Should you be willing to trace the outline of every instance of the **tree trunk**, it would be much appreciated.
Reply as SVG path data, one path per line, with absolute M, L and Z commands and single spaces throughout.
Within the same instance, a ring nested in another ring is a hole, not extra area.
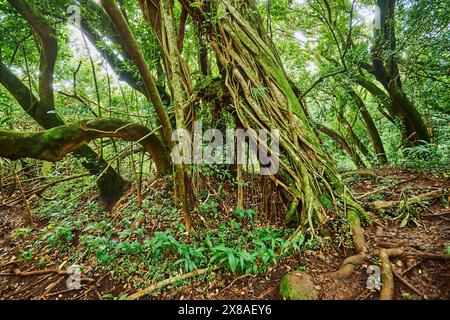
M 146 127 L 139 124 L 112 118 L 103 118 L 105 119 L 86 120 L 73 124 L 59 126 L 45 131 L 35 132 L 26 132 L 22 133 L 3 130 L 0 130 L 0 156 L 13 160 L 24 158 L 31 158 L 54 162 L 60 161 L 65 155 L 78 149 L 84 145 L 95 139 L 107 137 L 115 137 L 123 139 L 127 141 L 135 141 L 141 144 L 145 151 L 149 153 L 156 166 L 158 174 L 163 174 L 169 172 L 171 167 L 170 160 L 165 153 L 161 151 L 164 147 L 158 137 Z
M 355 150 L 351 148 L 345 139 L 340 134 L 333 130 L 327 127 L 317 123 L 315 125 L 317 129 L 325 134 L 331 138 L 338 143 L 339 146 L 344 150 L 345 150 L 348 155 L 352 160 L 358 168 L 367 168 L 366 166 L 359 155 Z
M 163 142 L 166 146 L 170 146 L 171 142 L 172 128 L 168 114 L 163 104 L 153 76 L 133 34 L 130 29 L 128 24 L 121 11 L 112 0 L 102 0 L 101 3 L 111 20 L 117 32 L 126 51 L 130 58 L 136 66 L 142 78 L 146 92 L 147 92 L 146 96 L 151 104 L 153 105 L 162 128 L 162 136 Z
M 403 91 L 401 79 L 397 62 L 395 26 L 396 25 L 395 14 L 395 0 L 377 0 L 377 5 L 380 10 L 380 15 L 381 29 L 375 29 L 374 36 L 374 45 L 372 51 L 372 60 L 373 68 L 367 68 L 369 72 L 373 73 L 377 79 L 384 87 L 389 94 L 392 111 L 395 115 L 401 119 L 405 127 L 405 140 L 413 144 L 417 144 L 423 142 L 431 142 L 430 137 L 426 126 L 421 116 L 413 104 Z
M 388 162 L 380 135 L 372 118 L 363 101 L 353 88 L 349 87 L 346 87 L 347 92 L 353 99 L 362 117 L 364 122 L 370 138 L 374 147 L 378 161 L 382 165 L 386 165 Z
M 62 120 L 55 112 L 55 108 L 53 87 L 54 69 L 56 62 L 58 49 L 56 32 L 53 26 L 46 21 L 44 17 L 31 3 L 20 0 L 9 0 L 10 4 L 25 18 L 36 35 L 37 40 L 40 53 L 39 92 L 39 101 L 34 97 L 32 92 L 4 65 L 0 63 L 0 82 L 12 93 L 23 109 L 39 123 L 43 128 L 47 129 L 64 124 Z M 92 174 L 98 174 L 106 169 L 105 174 L 96 181 L 99 187 L 99 198 L 100 202 L 104 208 L 108 209 L 117 201 L 118 201 L 125 190 L 127 184 L 118 173 L 108 166 L 108 164 L 91 149 L 87 146 L 82 146 L 74 152 L 74 156 L 80 159 L 84 167 Z
M 99 188 L 99 202 L 105 209 L 109 209 L 120 199 L 127 186 L 126 182 L 104 159 L 99 157 L 89 146 L 85 145 L 80 147 L 73 152 L 74 157 L 80 160 L 82 165 L 93 175 L 97 175 L 104 171 L 104 174 L 96 181 Z M 54 109 L 39 101 L 23 83 L 2 63 L 0 63 L 0 82 L 13 96 L 25 112 L 35 120 L 40 125 L 47 130 L 64 124 L 63 120 L 56 114 Z
M 160 1 L 161 23 L 162 21 L 161 31 L 165 41 L 164 51 L 167 52 L 166 62 L 170 67 L 166 66 L 166 70 L 172 71 L 168 75 L 174 103 L 177 132 L 186 128 L 185 112 L 184 107 L 187 103 L 186 94 L 189 94 L 189 88 L 182 85 L 190 82 L 183 81 L 182 70 L 183 65 L 174 30 L 173 11 L 169 2 L 165 1 Z M 178 163 L 175 163 L 176 185 L 182 206 L 185 224 L 187 232 L 190 232 L 191 224 L 191 220 L 190 211 L 194 204 L 190 202 L 193 197 L 191 184 L 186 166 L 181 160 L 183 157 L 183 148 L 179 148 L 180 156 Z M 184 145 L 184 139 L 183 134 L 178 134 L 178 140 L 180 145 Z
M 143 79 L 144 85 L 148 94 L 149 102 L 153 104 L 162 127 L 163 135 L 165 145 L 172 149 L 176 146 L 172 138 L 173 129 L 167 112 L 163 105 L 153 77 L 148 66 L 128 25 L 120 10 L 112 0 L 101 0 L 101 4 L 111 19 L 130 57 L 138 69 Z M 158 38 L 161 43 L 166 43 L 164 53 L 166 69 L 171 86 L 172 95 L 174 99 L 176 124 L 178 129 L 183 129 L 185 126 L 183 106 L 185 102 L 182 91 L 191 89 L 181 85 L 190 85 L 190 82 L 182 81 L 184 79 L 181 75 L 182 67 L 175 36 L 173 34 L 173 22 L 168 20 L 172 15 L 169 8 L 156 6 L 155 10 L 159 12 L 158 19 L 156 23 L 159 29 L 156 33 Z M 175 160 L 175 180 L 178 198 L 181 199 L 185 221 L 186 228 L 189 233 L 191 223 L 190 216 L 190 196 L 191 188 L 187 184 L 188 178 L 183 163 L 179 163 Z M 168 4 L 162 1 L 162 4 Z M 143 12 L 147 16 L 146 11 Z
M 274 179 L 290 194 L 292 202 L 299 201 L 301 214 L 300 221 L 303 226 L 309 226 L 309 231 L 315 235 L 315 225 L 326 220 L 334 208 L 335 214 L 344 214 L 344 207 L 349 211 L 358 212 L 362 217 L 367 217 L 362 208 L 355 202 L 337 174 L 332 160 L 327 156 L 307 119 L 284 71 L 273 44 L 263 29 L 261 20 L 254 1 L 231 0 L 211 1 L 201 4 L 199 8 L 191 8 L 188 1 L 182 0 L 181 3 L 194 19 L 208 25 L 206 32 L 217 58 L 226 69 L 225 83 L 233 99 L 236 112 L 244 128 L 256 130 L 261 129 L 269 130 L 279 128 L 280 146 L 280 171 Z M 336 200 L 338 198 L 347 203 L 341 208 Z M 254 139 L 259 140 L 258 136 L 254 135 Z
M 356 148 L 358 148 L 364 157 L 368 162 L 373 163 L 373 157 L 365 145 L 356 134 L 353 130 L 351 124 L 349 124 L 342 111 L 338 111 L 338 117 L 337 115 L 338 120 L 343 127 L 347 130 L 347 137 L 349 137 L 352 142 L 353 146 Z
M 353 81 L 358 84 L 369 92 L 376 100 L 378 104 L 378 109 L 382 115 L 386 117 L 391 123 L 395 124 L 394 116 L 395 116 L 392 110 L 392 107 L 389 100 L 389 96 L 381 89 L 377 85 L 361 76 L 357 76 Z

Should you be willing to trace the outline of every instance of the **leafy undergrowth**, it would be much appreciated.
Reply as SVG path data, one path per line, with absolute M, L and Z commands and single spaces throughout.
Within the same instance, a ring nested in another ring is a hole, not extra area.
M 320 240 L 306 240 L 302 232 L 290 238 L 295 230 L 280 223 L 276 224 L 261 221 L 253 209 L 236 209 L 228 211 L 223 206 L 219 197 L 198 195 L 199 206 L 193 217 L 194 222 L 193 229 L 188 237 L 181 219 L 182 215 L 173 202 L 173 194 L 164 187 L 165 181 L 160 181 L 159 188 L 155 187 L 146 195 L 140 208 L 134 193 L 124 198 L 111 213 L 100 211 L 94 200 L 89 201 L 89 194 L 82 197 L 71 197 L 68 185 L 59 185 L 53 192 L 70 194 L 59 200 L 44 202 L 35 210 L 34 215 L 40 226 L 35 228 L 25 227 L 15 228 L 11 235 L 17 240 L 21 239 L 32 244 L 20 249 L 18 258 L 23 268 L 34 262 L 41 268 L 48 268 L 56 262 L 62 263 L 66 266 L 79 265 L 84 276 L 90 277 L 97 274 L 110 274 L 113 282 L 124 283 L 130 292 L 176 275 L 207 267 L 227 273 L 236 274 L 255 274 L 262 273 L 282 259 L 288 258 L 304 249 L 315 249 L 320 247 Z M 214 277 L 211 273 L 204 277 Z M 177 285 L 185 285 L 186 280 Z
M 321 278 L 320 274 L 337 269 L 344 258 L 353 252 L 349 229 L 344 219 L 335 219 L 320 231 L 320 237 L 312 240 L 299 233 L 295 239 L 288 240 L 294 229 L 282 221 L 268 222 L 258 216 L 255 209 L 238 210 L 225 203 L 223 194 L 219 197 L 210 195 L 206 192 L 198 194 L 199 207 L 194 216 L 194 229 L 187 238 L 179 210 L 174 207 L 173 195 L 165 181 L 161 180 L 156 183 L 144 183 L 144 201 L 139 208 L 133 188 L 111 213 L 101 211 L 97 208 L 94 191 L 84 192 L 91 178 L 56 186 L 48 193 L 66 195 L 58 200 L 36 202 L 33 212 L 36 222 L 32 229 L 25 226 L 23 209 L 16 206 L 6 210 L 0 219 L 0 272 L 16 269 L 27 271 L 57 268 L 64 270 L 75 264 L 81 266 L 82 276 L 93 279 L 95 283 L 85 282 L 81 291 L 67 289 L 64 275 L 21 277 L 0 277 L 0 298 L 67 299 L 121 299 L 141 288 L 176 275 L 207 267 L 215 270 L 198 277 L 177 282 L 165 289 L 153 292 L 151 297 L 158 299 L 190 298 L 199 299 L 240 299 L 276 299 L 279 280 L 288 270 L 303 270 L 313 275 L 322 299 L 372 299 L 377 297 L 376 292 L 367 291 L 365 287 L 367 265 L 359 267 L 350 282 L 329 282 Z M 375 266 L 380 242 L 394 242 L 401 246 L 411 246 L 423 252 L 441 253 L 448 249 L 448 199 L 444 197 L 433 203 L 424 203 L 370 214 L 374 223 L 365 227 L 366 237 Z M 431 188 L 449 188 L 449 181 L 430 174 L 415 174 L 383 169 L 370 175 L 352 175 L 346 180 L 363 203 L 379 200 L 398 200 L 420 194 Z M 441 298 L 445 296 L 445 265 L 405 260 L 393 261 L 398 273 L 407 272 L 407 278 L 429 297 Z M 400 284 L 396 284 L 396 299 L 420 299 Z

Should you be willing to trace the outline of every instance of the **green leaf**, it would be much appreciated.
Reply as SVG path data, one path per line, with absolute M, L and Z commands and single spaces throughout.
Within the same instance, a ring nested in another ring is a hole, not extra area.
M 409 220 L 409 214 L 410 213 L 406 214 L 404 218 L 403 218 L 401 223 L 400 226 L 401 227 L 402 227 L 406 226 Z
M 190 7 L 194 8 L 198 8 L 202 6 L 202 3 L 200 2 L 194 2 L 190 4 Z
M 13 118 L 11 117 L 5 117 L 7 118 L 3 118 L 0 122 L 0 125 L 2 125 L 8 122 Z
M 228 260 L 231 272 L 235 273 L 237 268 L 237 262 L 235 257 L 234 257 L 233 253 L 229 252 L 231 253 L 228 253 Z

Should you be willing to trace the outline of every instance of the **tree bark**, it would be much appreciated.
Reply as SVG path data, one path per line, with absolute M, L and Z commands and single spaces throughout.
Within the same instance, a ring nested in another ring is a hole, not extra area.
M 93 175 L 98 175 L 106 169 L 106 172 L 96 181 L 99 188 L 99 201 L 105 209 L 109 209 L 118 201 L 125 190 L 127 185 L 126 181 L 112 168 L 108 166 L 107 162 L 96 154 L 89 146 L 85 145 L 75 150 L 73 154 L 75 158 L 79 159 L 84 167 Z M 45 129 L 48 129 L 59 126 L 64 125 L 63 121 L 56 112 L 54 108 L 52 108 L 38 100 L 26 86 L 2 63 L 0 63 L 0 82 L 12 95 L 26 113 L 30 116 L 41 126 Z
M 233 105 L 244 128 L 256 130 L 261 129 L 269 130 L 278 128 L 280 136 L 280 170 L 277 175 L 286 183 L 280 185 L 292 196 L 291 202 L 300 201 L 300 223 L 314 235 L 315 225 L 326 220 L 328 215 L 334 211 L 328 206 L 334 207 L 335 214 L 341 214 L 345 211 L 337 205 L 335 198 L 345 199 L 347 212 L 356 212 L 363 217 L 368 217 L 363 209 L 355 202 L 337 174 L 333 162 L 322 149 L 319 141 L 308 121 L 286 75 L 274 46 L 262 27 L 262 22 L 254 1 L 228 0 L 202 2 L 199 7 L 190 7 L 190 1 L 181 0 L 182 5 L 194 19 L 208 26 L 205 31 L 218 60 L 226 70 L 225 83 L 234 101 Z
M 121 38 L 129 55 L 138 69 L 142 77 L 151 102 L 154 106 L 162 127 L 166 145 L 172 149 L 176 146 L 172 138 L 173 129 L 168 116 L 167 112 L 162 104 L 155 82 L 147 64 L 127 23 L 119 9 L 112 0 L 102 0 L 101 2 L 103 7 L 108 14 Z M 178 129 L 185 128 L 184 112 L 183 107 L 185 100 L 183 97 L 183 89 L 190 93 L 191 88 L 182 87 L 183 84 L 190 84 L 190 82 L 183 81 L 181 57 L 178 51 L 171 18 L 172 14 L 169 7 L 164 7 L 169 5 L 163 1 L 156 9 L 159 14 L 156 23 L 159 29 L 156 33 L 158 38 L 163 43 L 167 44 L 162 47 L 165 60 L 165 65 L 171 87 L 172 95 L 174 99 L 176 124 Z M 191 221 L 190 214 L 191 200 L 188 179 L 183 163 L 179 163 L 175 160 L 175 179 L 178 197 L 181 199 L 186 228 L 189 233 Z
M 50 108 L 54 108 L 53 80 L 54 74 L 54 69 L 57 57 L 58 47 L 57 42 L 56 31 L 35 8 L 33 5 L 22 0 L 7 0 L 26 20 L 34 32 L 38 41 L 40 51 L 39 96 L 40 100 Z
M 392 111 L 395 116 L 401 119 L 405 127 L 405 140 L 413 144 L 431 141 L 427 128 L 420 114 L 404 92 L 402 86 L 397 60 L 395 27 L 396 23 L 395 16 L 395 0 L 377 0 L 377 5 L 380 9 L 380 15 L 381 29 L 375 29 L 374 36 L 374 45 L 372 51 L 372 62 L 373 68 L 365 68 L 372 73 L 383 86 L 389 94 Z
M 361 76 L 357 76 L 353 81 L 358 84 L 365 89 L 377 100 L 378 104 L 378 108 L 381 114 L 387 118 L 391 123 L 395 124 L 394 116 L 395 116 L 392 110 L 392 107 L 389 101 L 389 96 L 381 89 L 377 85 Z
M 362 117 L 375 150 L 378 161 L 381 165 L 386 165 L 388 162 L 382 141 L 380 135 L 372 118 L 365 104 L 361 98 L 356 92 L 353 88 L 347 86 L 346 90 L 351 97 L 354 101 Z
M 114 2 L 113 0 L 101 0 L 101 3 L 111 20 L 130 58 L 138 69 L 142 77 L 149 101 L 154 107 L 160 123 L 162 127 L 163 143 L 167 146 L 173 147 L 173 142 L 171 142 L 172 126 L 166 110 L 164 107 L 154 79 L 149 67 L 143 55 L 138 46 L 136 39 L 130 29 L 128 24 L 121 11 Z
M 112 118 L 105 118 L 93 120 L 84 120 L 78 123 L 59 126 L 51 129 L 39 132 L 16 132 L 0 130 L 0 157 L 7 158 L 13 160 L 24 158 L 31 158 L 54 162 L 60 161 L 65 155 L 78 149 L 84 145 L 95 139 L 107 137 L 121 138 L 127 141 L 134 141 L 139 142 L 142 146 L 150 155 L 155 163 L 158 174 L 162 174 L 170 172 L 171 166 L 169 158 L 161 151 L 164 147 L 158 137 L 146 127 L 139 124 Z
M 162 5 L 168 1 L 154 0 L 139 0 L 139 3 L 144 16 L 152 28 L 157 38 L 163 56 L 164 66 L 169 83 L 172 96 L 175 94 L 174 82 L 169 79 L 173 79 L 173 73 L 178 71 L 179 84 L 183 90 L 188 96 L 192 94 L 193 88 L 191 81 L 191 77 L 188 65 L 183 58 L 181 54 L 177 54 L 175 66 L 174 61 L 170 56 L 169 44 L 172 40 L 168 38 L 167 27 L 164 26 L 162 11 Z M 196 112 L 195 105 L 191 103 L 186 103 L 183 111 L 187 129 L 192 130 L 192 125 L 196 118 Z M 178 35 L 182 38 L 177 40 L 177 50 L 181 53 L 182 43 L 178 42 L 183 40 L 184 34 L 184 30 L 180 30 Z M 183 8 L 181 13 L 180 22 L 180 28 L 183 24 L 183 20 L 188 17 L 186 8 Z M 171 7 L 172 0 L 167 4 Z M 179 71 L 173 69 L 175 68 L 179 69 Z
M 349 146 L 348 142 L 341 135 L 335 131 L 327 127 L 317 123 L 315 125 L 317 129 L 331 138 L 338 143 L 339 146 L 345 151 L 355 164 L 358 168 L 367 168 L 366 166 L 357 152 Z
M 354 147 L 358 148 L 364 157 L 368 162 L 373 163 L 373 157 L 366 146 L 360 139 L 353 130 L 352 126 L 349 123 L 345 117 L 342 111 L 340 110 L 337 117 L 340 124 L 346 129 L 347 133 L 347 137 L 349 137 Z
M 118 76 L 120 80 L 124 81 L 134 89 L 140 92 L 147 97 L 147 92 L 144 86 L 140 80 L 132 71 L 128 70 L 127 65 L 133 63 L 121 39 L 109 17 L 101 7 L 92 0 L 81 0 L 80 4 L 85 8 L 84 12 L 90 13 L 83 19 L 81 19 L 81 30 L 88 39 L 105 58 Z M 157 89 L 161 97 L 163 103 L 169 105 L 171 102 L 170 97 L 163 86 L 156 83 Z M 106 37 L 113 43 L 110 47 L 107 43 L 102 42 L 102 46 L 99 45 L 100 41 Z M 119 54 L 122 56 L 123 60 L 115 53 L 119 50 Z

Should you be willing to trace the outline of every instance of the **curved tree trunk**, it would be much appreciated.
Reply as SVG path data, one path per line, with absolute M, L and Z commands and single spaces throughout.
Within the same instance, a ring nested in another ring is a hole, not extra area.
M 104 171 L 104 174 L 96 181 L 99 189 L 99 201 L 104 208 L 108 209 L 119 200 L 126 188 L 127 184 L 125 180 L 102 158 L 97 155 L 89 146 L 84 145 L 73 151 L 74 157 L 80 160 L 82 165 L 93 175 L 97 175 Z M 0 63 L 0 82 L 13 96 L 25 112 L 30 116 L 41 126 L 46 129 L 64 125 L 63 120 L 56 114 L 54 109 L 39 101 L 21 81 L 2 63 Z
M 95 139 L 107 137 L 121 138 L 127 141 L 135 141 L 141 144 L 144 150 L 148 152 L 155 163 L 158 174 L 161 174 L 170 172 L 171 166 L 170 160 L 165 152 L 161 152 L 164 148 L 158 137 L 146 127 L 136 123 L 110 118 L 92 120 L 85 120 L 78 123 L 59 126 L 45 131 L 37 132 L 16 132 L 0 130 L 0 156 L 13 160 L 24 158 L 31 158 L 54 162 L 60 161 L 65 155 L 74 151 L 85 145 Z
M 358 84 L 365 89 L 375 98 L 378 103 L 378 109 L 383 116 L 392 123 L 395 124 L 394 116 L 395 116 L 392 110 L 392 107 L 389 100 L 389 96 L 381 89 L 377 85 L 361 76 L 357 76 L 353 81 Z
M 349 87 L 346 87 L 347 92 L 351 96 L 355 103 L 362 117 L 366 127 L 376 153 L 377 158 L 379 163 L 385 166 L 388 162 L 380 135 L 372 118 L 363 101 L 353 88 Z
M 44 17 L 31 3 L 20 0 L 9 0 L 10 4 L 23 16 L 35 33 L 40 51 L 39 96 L 39 100 L 35 98 L 33 94 L 4 64 L 0 63 L 0 81 L 15 98 L 24 110 L 45 129 L 53 128 L 64 124 L 62 120 L 55 112 L 55 107 L 53 87 L 54 69 L 57 57 L 58 47 L 56 32 L 53 26 L 46 21 Z M 88 146 L 82 146 L 74 152 L 74 156 L 81 160 L 82 165 L 92 174 L 96 175 L 106 170 L 105 174 L 97 180 L 99 191 L 99 199 L 102 206 L 108 209 L 117 201 L 118 201 L 125 190 L 127 185 L 126 181 L 112 168 Z
M 83 33 L 96 48 L 106 59 L 117 75 L 120 80 L 124 81 L 134 89 L 140 92 L 147 97 L 147 92 L 139 77 L 137 77 L 127 66 L 133 63 L 127 52 L 126 48 L 109 17 L 101 7 L 93 0 L 81 0 L 79 1 L 84 10 L 81 12 L 85 14 L 80 21 L 81 25 L 81 30 Z M 164 86 L 157 83 L 157 89 L 161 97 L 163 103 L 169 105 L 171 102 L 169 94 L 165 90 Z M 102 40 L 106 37 L 111 41 L 111 45 Z M 65 10 L 65 7 L 61 9 Z
M 175 141 L 172 139 L 173 129 L 167 112 L 163 105 L 153 77 L 141 51 L 122 13 L 113 0 L 101 0 L 101 4 L 109 16 L 117 31 L 128 54 L 138 69 L 142 77 L 149 101 L 154 107 L 162 127 L 163 138 L 164 145 L 172 149 L 175 147 Z M 162 14 L 171 16 L 172 14 L 168 8 L 158 6 L 159 17 L 158 24 L 161 30 L 157 32 L 158 39 L 162 39 L 166 46 L 162 47 L 164 53 L 166 68 L 171 85 L 171 89 L 176 111 L 176 124 L 179 129 L 183 129 L 185 125 L 183 110 L 184 100 L 181 92 L 184 88 L 189 94 L 191 87 L 180 88 L 184 85 L 190 85 L 190 82 L 183 81 L 182 72 L 182 64 L 176 44 L 176 40 L 174 36 L 170 36 L 169 32 L 173 32 L 172 28 L 173 26 L 172 22 L 162 18 Z M 191 192 L 186 174 L 186 169 L 183 164 L 175 163 L 175 170 L 177 194 L 182 203 L 186 229 L 190 231 L 190 205 L 189 201 Z M 175 44 L 175 49 L 169 46 Z M 165 8 L 169 12 L 164 12 Z
M 172 126 L 167 111 L 164 106 L 153 76 L 148 65 L 128 24 L 120 9 L 117 6 L 112 0 L 102 0 L 101 3 L 115 28 L 128 55 L 137 68 L 142 78 L 145 89 L 147 93 L 146 96 L 148 100 L 154 107 L 161 126 L 161 132 L 163 143 L 167 146 L 171 146 Z
M 35 8 L 33 5 L 22 0 L 8 0 L 11 5 L 23 16 L 37 36 L 36 38 L 39 43 L 40 54 L 39 83 L 39 100 L 44 103 L 51 109 L 55 108 L 54 100 L 53 87 L 54 69 L 56 62 L 58 47 L 56 31 Z
M 347 120 L 344 115 L 342 111 L 339 111 L 337 117 L 339 122 L 347 131 L 347 137 L 349 137 L 353 144 L 354 148 L 358 148 L 358 149 L 369 163 L 373 163 L 373 156 L 370 152 L 366 146 L 360 139 L 353 130 L 352 127 Z
M 168 2 L 159 0 L 139 0 L 141 9 L 145 18 L 152 28 L 156 36 L 163 56 L 164 66 L 169 83 L 171 92 L 175 100 L 176 91 L 180 89 L 185 92 L 187 96 L 191 95 L 193 90 L 189 68 L 181 53 L 183 45 L 185 24 L 188 16 L 187 12 L 184 8 L 181 13 L 178 33 L 178 37 L 175 36 L 175 27 L 172 9 L 173 5 L 172 1 Z M 184 125 L 188 130 L 192 131 L 194 122 L 196 118 L 196 110 L 194 104 L 185 101 L 183 109 L 185 121 Z M 163 16 L 163 5 L 167 5 L 170 12 L 167 15 L 171 21 L 169 29 Z M 176 41 L 176 57 L 171 57 L 171 50 L 168 46 L 172 45 L 172 41 Z M 169 32 L 173 33 L 173 39 L 169 39 Z M 179 80 L 175 83 L 173 80 L 174 76 Z M 175 72 L 179 75 L 174 75 Z
M 401 119 L 405 127 L 405 140 L 415 144 L 422 142 L 430 142 L 430 136 L 422 117 L 413 104 L 404 93 L 396 57 L 396 41 L 395 28 L 396 24 L 395 15 L 395 10 L 396 0 L 377 0 L 377 5 L 380 10 L 380 15 L 381 29 L 375 29 L 374 36 L 374 45 L 372 51 L 372 60 L 373 68 L 367 68 L 385 88 L 389 95 L 393 114 Z
M 366 166 L 357 152 L 353 149 L 350 146 L 344 138 L 340 134 L 333 130 L 327 127 L 317 123 L 315 125 L 317 129 L 331 138 L 338 143 L 339 146 L 344 150 L 345 150 L 348 155 L 352 160 L 358 168 L 367 168 Z

